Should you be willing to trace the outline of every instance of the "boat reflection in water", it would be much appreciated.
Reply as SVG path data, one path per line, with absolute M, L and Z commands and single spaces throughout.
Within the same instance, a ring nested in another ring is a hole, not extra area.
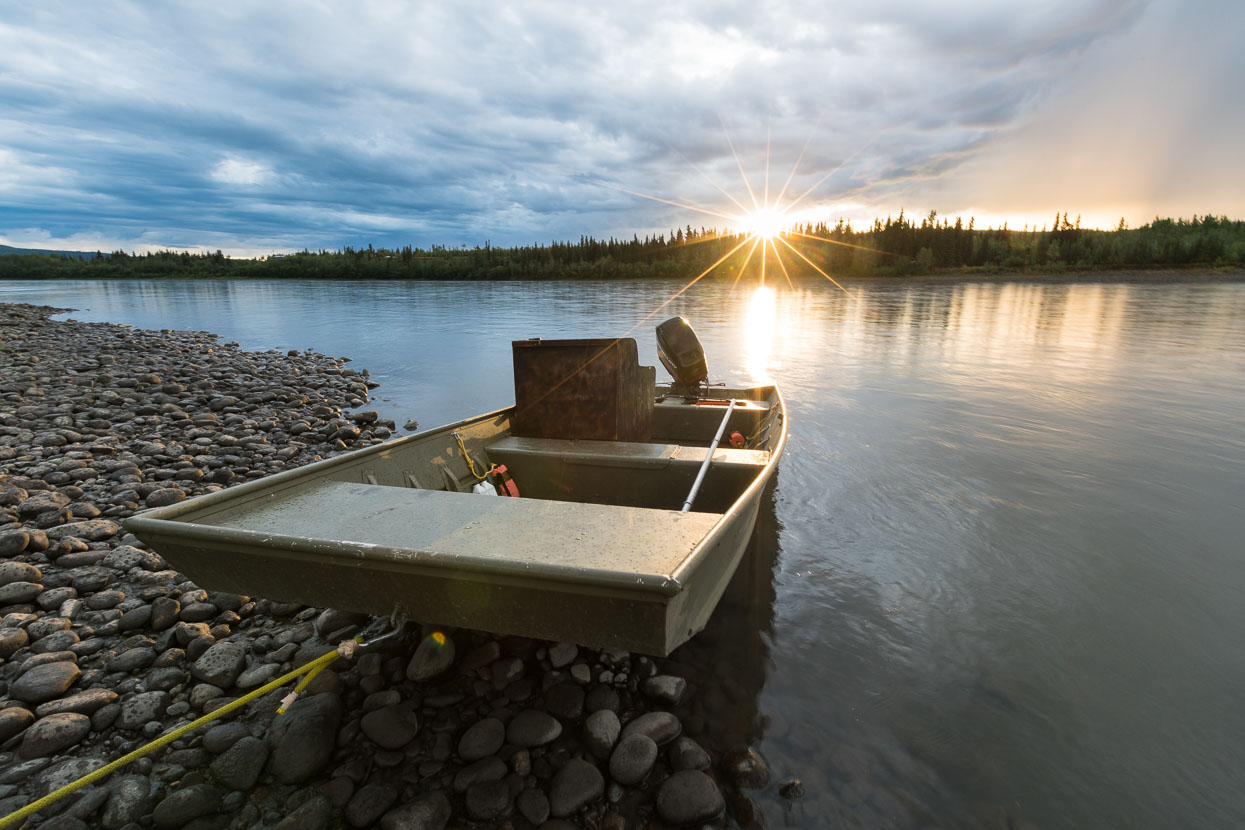
M 677 711 L 687 734 L 712 753 L 728 753 L 746 750 L 761 739 L 765 725 L 759 709 L 759 698 L 766 681 L 776 596 L 774 574 L 778 556 L 780 527 L 775 510 L 776 473 L 762 494 L 756 524 L 748 546 L 733 577 L 704 630 L 662 661 L 663 670 L 687 678 L 689 686 Z

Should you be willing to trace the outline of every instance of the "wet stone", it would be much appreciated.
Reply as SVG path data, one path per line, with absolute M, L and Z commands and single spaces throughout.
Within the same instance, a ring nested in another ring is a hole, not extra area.
M 601 797 L 605 790 L 604 778 L 599 770 L 591 764 L 578 758 L 572 758 L 553 778 L 549 795 L 550 809 L 553 816 L 561 818 L 572 814 L 587 804 Z
M 463 761 L 470 763 L 495 753 L 499 750 L 505 741 L 506 729 L 503 723 L 497 718 L 485 718 L 469 727 L 460 740 L 458 746 L 458 754 Z
M 670 675 L 657 675 L 646 679 L 643 683 L 644 693 L 651 698 L 669 704 L 677 704 L 681 699 L 686 689 L 687 683 L 683 678 Z
M 133 672 L 150 667 L 155 661 L 157 656 L 153 648 L 141 647 L 127 650 L 117 655 L 108 661 L 108 671 Z
M 683 736 L 675 740 L 668 751 L 668 759 L 672 769 L 676 771 L 689 769 L 706 770 L 710 766 L 711 760 L 708 754 L 697 742 L 690 738 Z
M 55 755 L 81 742 L 91 731 L 90 719 L 84 715 L 73 713 L 58 713 L 40 719 L 25 730 L 19 752 L 22 758 L 37 758 Z
M 18 628 L 7 627 L 9 628 L 0 628 L 0 659 L 7 660 L 28 642 L 29 637 L 25 630 Z
M 562 725 L 557 719 L 546 713 L 538 710 L 528 709 L 520 712 L 513 717 L 507 727 L 506 735 L 509 742 L 522 747 L 536 747 L 552 742 L 562 733 Z
M 391 810 L 382 817 L 380 824 L 381 830 L 443 830 L 450 819 L 452 807 L 448 799 L 442 792 L 435 792 L 417 798 L 397 808 Z
M 413 705 L 406 703 L 400 703 L 370 712 L 361 718 L 361 729 L 368 738 L 381 747 L 388 749 L 400 749 L 412 740 L 418 732 L 419 724 Z
M 30 534 L 23 530 L 11 530 L 0 533 L 0 556 L 14 556 L 23 552 L 26 548 L 30 540 Z
M 609 758 L 620 735 L 621 727 L 618 717 L 614 712 L 607 709 L 603 709 L 593 712 L 584 722 L 584 733 L 585 743 L 590 752 L 596 757 L 603 760 Z
M 610 757 L 609 768 L 611 777 L 620 784 L 630 786 L 640 783 L 652 769 L 658 754 L 657 744 L 645 734 L 634 733 L 619 741 Z
M 769 770 L 763 759 L 751 749 L 744 750 L 728 753 L 722 762 L 722 767 L 735 785 L 742 789 L 758 789 L 767 786 L 771 780 Z
M 269 765 L 270 772 L 282 783 L 302 783 L 317 774 L 330 760 L 335 744 L 342 711 L 340 699 L 333 694 L 317 694 L 299 700 L 277 720 L 270 733 L 273 750 Z
M 554 668 L 561 668 L 568 665 L 575 659 L 578 654 L 578 648 L 574 643 L 558 642 L 550 646 L 548 652 L 550 663 Z
M 258 738 L 248 736 L 240 739 L 211 762 L 210 771 L 217 782 L 228 789 L 245 791 L 251 789 L 258 780 L 269 755 L 269 749 L 265 742 Z
M 35 722 L 35 716 L 28 710 L 18 707 L 10 707 L 0 710 L 0 744 L 19 734 Z
M 82 676 L 82 672 L 75 663 L 68 661 L 57 661 L 32 668 L 10 685 L 8 694 L 11 698 L 28 703 L 36 704 L 59 697 Z
M 541 825 L 548 819 L 550 811 L 549 801 L 544 792 L 538 788 L 530 788 L 520 793 L 515 804 L 520 812 L 532 825 Z
M 504 780 L 477 782 L 466 790 L 465 800 L 468 816 L 476 821 L 487 821 L 498 818 L 509 812 L 511 808 L 509 787 Z
M 150 815 L 155 803 L 155 796 L 151 782 L 145 775 L 125 775 L 115 782 L 102 816 L 101 825 L 108 830 L 115 830 Z
M 562 683 L 551 688 L 546 692 L 545 701 L 545 707 L 548 711 L 561 718 L 572 721 L 577 720 L 582 714 L 584 709 L 585 693 L 581 686 Z
M 0 587 L 15 582 L 22 582 L 39 583 L 42 577 L 42 573 L 38 567 L 25 562 L 9 561 L 0 564 Z
M 710 820 L 721 814 L 725 806 L 723 796 L 713 779 L 700 770 L 685 770 L 676 772 L 662 784 L 657 796 L 657 809 L 662 818 L 671 824 L 680 825 L 696 823 Z
M 28 603 L 34 600 L 43 590 L 43 586 L 37 583 L 21 581 L 15 581 L 0 587 L 0 607 L 4 606 Z
M 500 780 L 507 774 L 508 769 L 504 762 L 494 756 L 490 756 L 471 764 L 457 772 L 453 781 L 453 790 L 458 793 L 463 793 L 473 784 L 483 781 Z
M 622 734 L 623 739 L 632 734 L 644 734 L 651 738 L 659 746 L 663 745 L 678 737 L 682 730 L 679 720 L 672 713 L 658 711 L 644 714 L 627 723 L 623 729 Z
M 220 803 L 222 793 L 216 788 L 207 784 L 197 784 L 174 791 L 160 802 L 152 812 L 152 821 L 156 828 L 178 828 L 183 827 L 195 819 L 216 811 Z
M 151 691 L 137 694 L 121 702 L 120 716 L 117 723 L 119 728 L 127 730 L 137 730 L 143 728 L 148 722 L 160 720 L 164 715 L 170 703 L 170 697 L 166 691 Z
M 407 668 L 406 675 L 408 679 L 417 682 L 428 680 L 446 671 L 453 662 L 455 652 L 454 641 L 440 632 L 434 632 L 423 639 L 417 648 Z
M 398 799 L 398 791 L 391 786 L 381 783 L 369 783 L 361 787 L 350 799 L 343 812 L 343 816 L 350 827 L 361 828 L 371 827 L 392 805 Z
M 181 609 L 180 603 L 176 600 L 168 597 L 156 597 L 151 604 L 151 614 L 149 622 L 150 627 L 156 631 L 162 631 L 174 625 L 178 620 Z

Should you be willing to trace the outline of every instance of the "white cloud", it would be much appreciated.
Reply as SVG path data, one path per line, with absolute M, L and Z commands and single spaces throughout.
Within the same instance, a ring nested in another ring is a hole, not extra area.
M 270 167 L 262 163 L 230 157 L 223 159 L 212 169 L 210 176 L 213 180 L 226 184 L 246 186 L 254 186 L 264 184 L 272 178 L 273 172 Z

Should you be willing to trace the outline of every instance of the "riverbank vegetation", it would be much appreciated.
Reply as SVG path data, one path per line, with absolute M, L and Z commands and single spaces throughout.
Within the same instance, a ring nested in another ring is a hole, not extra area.
M 452 280 L 685 278 L 726 257 L 715 273 L 734 280 L 742 268 L 759 269 L 760 250 L 747 259 L 752 244 L 741 234 L 688 226 L 666 234 L 628 240 L 581 237 L 579 241 L 503 248 L 492 246 L 383 249 L 366 246 L 247 259 L 227 257 L 220 252 L 203 254 L 166 251 L 137 255 L 120 251 L 88 257 L 33 254 L 0 256 L 0 279 L 181 278 L 419 279 Z M 836 276 L 898 276 L 937 273 L 1056 273 L 1118 269 L 1245 268 L 1245 222 L 1211 215 L 1182 219 L 1159 219 L 1138 228 L 1128 228 L 1123 220 L 1114 230 L 1086 229 L 1063 213 L 1043 229 L 975 228 L 973 219 L 951 221 L 931 212 L 918 222 L 904 215 L 877 221 L 867 228 L 855 228 L 848 222 L 796 225 L 773 243 L 792 277 L 810 274 L 814 266 Z

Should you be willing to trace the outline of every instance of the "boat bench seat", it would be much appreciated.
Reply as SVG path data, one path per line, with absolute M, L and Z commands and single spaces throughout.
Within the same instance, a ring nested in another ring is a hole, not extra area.
M 707 455 L 709 448 L 674 444 L 508 437 L 486 446 L 489 461 L 507 466 L 524 497 L 655 508 L 679 508 Z M 770 458 L 769 451 L 718 447 L 714 454 L 705 484 L 695 506 L 699 510 L 725 510 L 764 469 Z
M 510 436 L 488 445 L 487 452 L 496 463 L 509 463 L 528 457 L 563 459 L 565 463 L 607 467 L 662 469 L 670 467 L 690 467 L 696 471 L 704 461 L 709 448 L 672 444 L 531 438 L 523 438 Z M 720 446 L 714 453 L 712 467 L 716 469 L 745 468 L 755 473 L 769 462 L 769 452 L 761 450 L 726 448 Z

